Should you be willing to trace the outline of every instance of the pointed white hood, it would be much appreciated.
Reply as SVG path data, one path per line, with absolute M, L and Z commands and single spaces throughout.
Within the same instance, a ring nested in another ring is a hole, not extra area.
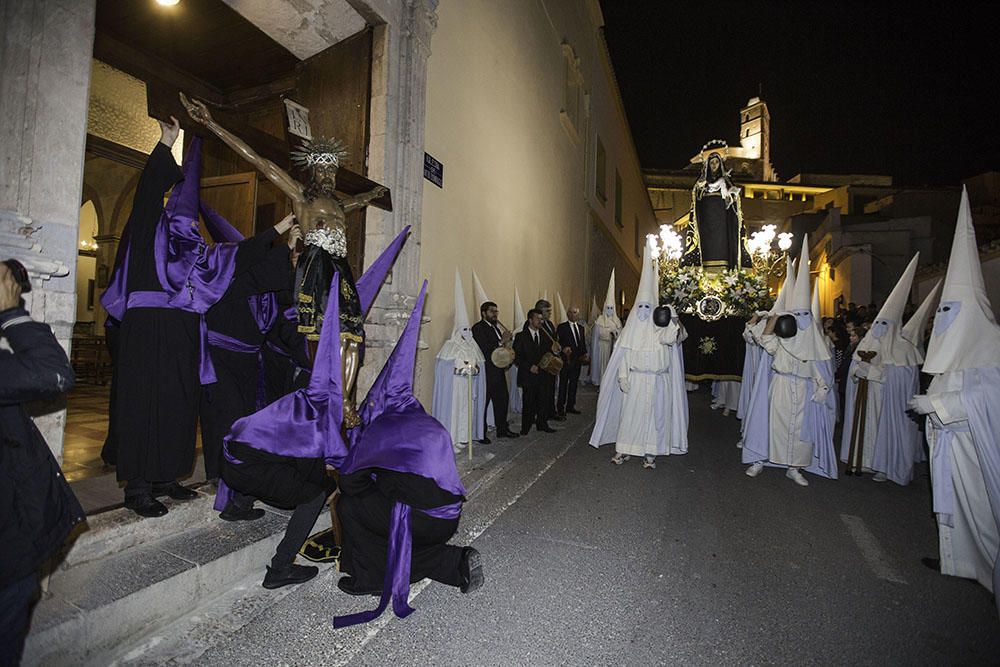
M 515 283 L 512 318 L 513 332 L 521 331 L 526 320 L 526 312 L 522 304 L 518 289 Z
M 616 293 L 615 274 L 614 268 L 612 269 L 602 311 L 595 321 L 596 323 L 605 328 L 611 328 L 620 331 L 622 327 L 622 323 L 617 314 L 615 300 Z
M 820 325 L 822 329 L 822 320 L 819 290 L 819 281 L 817 280 L 813 285 L 811 301 L 811 310 L 814 321 L 821 324 Z
M 813 316 L 810 279 L 808 235 L 804 235 L 802 249 L 799 257 L 796 277 L 788 298 L 787 309 L 796 318 L 797 332 L 792 338 L 782 339 L 780 344 L 790 353 L 801 361 L 818 361 L 831 359 L 830 349 L 819 323 Z
M 485 291 L 475 270 L 473 268 L 473 279 L 476 298 L 475 308 L 478 310 L 484 302 L 491 301 Z
M 600 310 L 597 304 L 596 300 L 596 296 L 592 294 L 592 301 L 590 306 L 590 310 L 588 318 L 588 323 L 591 327 L 600 315 Z
M 563 301 L 559 292 L 557 290 L 556 295 L 556 300 L 554 316 L 554 323 L 557 325 L 567 321 L 567 311 Z
M 912 346 L 902 339 L 903 314 L 908 301 L 919 258 L 918 252 L 911 260 L 883 305 L 868 331 L 857 347 L 853 358 L 859 361 L 858 351 L 873 351 L 877 354 L 871 361 L 876 365 L 910 366 L 920 362 L 914 360 Z
M 639 285 L 633 305 L 619 339 L 616 345 L 625 349 L 640 350 L 658 349 L 660 345 L 659 338 L 660 328 L 653 323 L 653 311 L 659 304 L 656 275 L 652 253 L 651 239 L 647 238 L 643 253 L 643 262 Z
M 770 311 L 770 315 L 780 314 L 789 312 L 787 304 L 788 300 L 788 296 L 794 288 L 795 279 L 796 263 L 790 256 L 786 256 L 786 275 L 784 280 L 773 305 Z
M 454 306 L 455 310 L 453 333 L 450 338 L 445 342 L 437 356 L 438 359 L 445 359 L 449 360 L 460 359 L 472 362 L 482 363 L 484 358 L 472 335 L 460 274 L 456 267 L 455 276 Z
M 943 282 L 939 280 L 918 308 L 904 326 L 901 333 L 903 339 L 912 344 L 920 355 L 919 363 L 923 363 L 924 347 L 924 334 L 928 322 L 937 306 Z
M 940 301 L 935 315 L 933 331 L 929 342 L 923 371 L 930 374 L 939 374 L 971 368 L 993 367 L 1000 366 L 1000 331 L 985 289 L 967 193 L 963 188 L 956 229 Z

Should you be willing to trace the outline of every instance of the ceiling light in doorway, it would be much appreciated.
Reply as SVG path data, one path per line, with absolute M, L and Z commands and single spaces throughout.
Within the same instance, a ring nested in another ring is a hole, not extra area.
M 178 4 L 179 0 L 156 0 L 157 3 L 162 6 L 173 6 Z

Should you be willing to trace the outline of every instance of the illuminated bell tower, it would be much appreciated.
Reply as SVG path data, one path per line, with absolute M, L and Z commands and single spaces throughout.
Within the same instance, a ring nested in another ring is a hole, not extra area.
M 763 164 L 763 180 L 768 181 L 776 180 L 770 161 L 770 119 L 767 104 L 758 97 L 750 99 L 740 112 L 740 137 L 741 145 L 745 152 L 746 157 L 761 160 Z

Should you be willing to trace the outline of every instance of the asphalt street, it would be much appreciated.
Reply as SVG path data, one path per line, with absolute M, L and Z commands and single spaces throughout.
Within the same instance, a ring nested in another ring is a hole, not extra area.
M 246 624 L 223 637 L 195 660 L 197 664 L 382 665 L 720 665 L 997 664 L 1000 659 L 1000 623 L 989 592 L 975 583 L 939 575 L 920 564 L 921 557 L 937 555 L 926 468 L 909 487 L 849 477 L 831 481 L 811 477 L 808 489 L 799 487 L 777 470 L 766 469 L 756 480 L 746 477 L 736 446 L 739 421 L 710 410 L 707 391 L 690 394 L 690 453 L 659 460 L 656 470 L 645 470 L 636 458 L 619 467 L 610 463 L 613 445 L 597 449 L 587 446 L 596 394 L 588 391 L 581 402 L 585 413 L 566 422 L 558 435 L 534 435 L 466 480 L 471 493 L 455 543 L 471 542 L 484 556 L 486 584 L 470 596 L 428 581 L 414 586 L 411 603 L 418 611 L 402 620 L 389 613 L 365 627 L 334 631 L 331 616 L 367 608 L 373 602 L 339 593 L 333 568 L 257 612 Z

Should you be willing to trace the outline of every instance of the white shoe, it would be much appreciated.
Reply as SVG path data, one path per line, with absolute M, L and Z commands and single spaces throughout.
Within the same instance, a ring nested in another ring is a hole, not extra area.
M 786 477 L 793 480 L 797 484 L 801 486 L 808 486 L 809 482 L 808 481 L 797 468 L 788 468 L 786 473 Z
M 618 452 L 612 457 L 611 462 L 616 465 L 620 465 L 629 460 L 630 456 L 623 453 Z
M 744 474 L 752 478 L 757 476 L 762 472 L 764 465 L 762 461 L 757 461 L 748 467 Z
M 466 446 L 467 446 L 466 443 L 453 443 L 453 450 L 456 454 L 460 453 L 465 450 Z
M 643 461 L 643 468 L 648 469 L 656 469 L 655 456 L 646 455 Z
M 738 449 L 742 449 L 743 447 L 743 441 L 742 439 L 737 442 L 736 446 Z
M 887 481 L 887 477 L 885 473 L 880 472 L 876 472 L 873 478 L 874 483 L 875 482 L 883 482 Z
M 727 417 L 730 416 L 731 412 L 731 411 L 727 406 L 723 411 L 723 416 Z

